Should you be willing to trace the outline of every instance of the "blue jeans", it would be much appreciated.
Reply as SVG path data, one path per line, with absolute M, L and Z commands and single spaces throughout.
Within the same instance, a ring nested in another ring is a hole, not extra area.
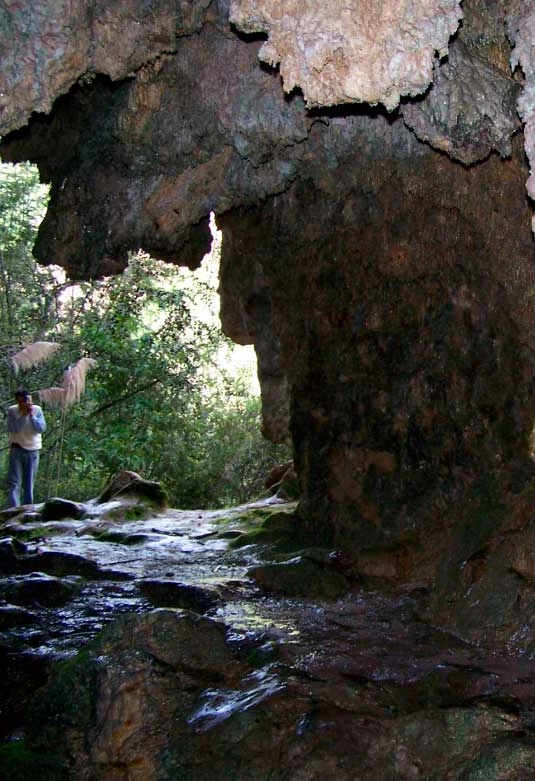
M 39 463 L 39 450 L 27 450 L 21 447 L 16 447 L 10 446 L 9 463 L 7 482 L 8 492 L 8 507 L 20 506 L 21 502 L 21 488 L 22 494 L 23 504 L 33 504 L 33 489 Z

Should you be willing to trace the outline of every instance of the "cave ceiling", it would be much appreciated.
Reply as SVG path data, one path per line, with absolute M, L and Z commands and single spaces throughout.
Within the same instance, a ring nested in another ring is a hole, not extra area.
M 210 243 L 207 215 L 261 202 L 286 191 L 296 180 L 311 176 L 327 183 L 339 162 L 353 156 L 354 180 L 370 158 L 426 154 L 428 150 L 406 138 L 403 123 L 417 139 L 467 165 L 497 153 L 504 158 L 511 154 L 511 139 L 521 126 L 519 114 L 529 132 L 532 122 L 532 3 L 446 0 L 332 1 L 319 4 L 306 0 L 234 0 L 227 2 L 167 0 L 112 3 L 101 0 L 51 2 L 6 2 L 1 13 L 0 127 L 4 160 L 34 159 L 44 179 L 52 183 L 51 205 L 35 251 L 40 260 L 63 264 L 74 278 L 117 272 L 126 262 L 127 251 L 141 247 L 165 259 L 196 266 Z M 513 43 L 512 64 L 522 66 L 524 90 L 508 64 Z M 526 150 L 530 157 L 533 141 L 526 131 Z

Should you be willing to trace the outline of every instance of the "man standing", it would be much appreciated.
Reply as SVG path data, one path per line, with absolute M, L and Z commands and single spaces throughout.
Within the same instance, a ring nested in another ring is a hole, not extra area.
M 9 407 L 7 417 L 7 428 L 10 447 L 8 477 L 8 507 L 20 506 L 21 492 L 24 504 L 33 504 L 33 489 L 39 463 L 39 452 L 42 446 L 42 434 L 46 429 L 46 422 L 41 407 L 32 403 L 31 397 L 27 390 L 21 388 L 15 392 L 16 404 Z

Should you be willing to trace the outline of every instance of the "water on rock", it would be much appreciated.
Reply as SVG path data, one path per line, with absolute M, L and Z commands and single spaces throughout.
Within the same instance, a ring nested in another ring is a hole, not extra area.
M 1 654 L 7 677 L 1 685 L 4 753 L 0 755 L 0 777 L 38 778 L 27 768 L 25 777 L 11 770 L 13 748 L 24 744 L 40 768 L 51 745 L 60 751 L 52 778 L 114 780 L 118 762 L 124 779 L 318 779 L 329 772 L 339 779 L 428 779 L 523 779 L 534 766 L 535 671 L 531 660 L 493 651 L 425 621 L 417 593 L 405 594 L 377 582 L 373 587 L 330 551 L 312 550 L 281 554 L 281 545 L 251 543 L 259 526 L 271 527 L 267 516 L 292 523 L 294 505 L 275 497 L 228 511 L 147 510 L 147 506 L 124 499 L 87 503 L 82 519 L 45 522 L 37 515 L 7 518 L 1 546 L 0 613 Z M 303 562 L 321 572 L 342 572 L 347 591 L 340 596 L 311 582 L 309 595 L 295 595 L 295 572 L 289 595 L 284 595 L 288 564 Z M 283 564 L 280 583 L 272 581 L 278 564 Z M 264 567 L 271 577 L 252 579 Z M 80 704 L 72 713 L 71 699 Z

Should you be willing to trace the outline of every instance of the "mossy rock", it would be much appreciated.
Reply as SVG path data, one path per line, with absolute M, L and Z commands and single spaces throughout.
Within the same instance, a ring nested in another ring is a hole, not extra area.
M 58 497 L 54 497 L 49 499 L 45 502 L 41 512 L 41 517 L 44 522 L 62 520 L 68 518 L 77 520 L 83 517 L 85 510 L 83 505 L 76 502 Z
M 296 546 L 296 540 L 292 531 L 278 528 L 270 529 L 260 528 L 258 529 L 244 533 L 230 541 L 229 547 L 235 549 L 244 547 L 250 545 L 264 545 L 272 547 L 281 552 L 290 552 L 295 550 Z
M 293 529 L 295 522 L 295 517 L 294 515 L 284 511 L 275 511 L 266 516 L 262 524 L 264 528 L 269 529 L 277 528 L 286 530 L 290 527 Z
M 97 503 L 104 503 L 109 501 L 113 498 L 120 497 L 134 496 L 149 503 L 154 507 L 163 508 L 167 507 L 167 496 L 161 484 L 155 481 L 146 480 L 136 473 L 131 471 L 126 470 L 115 475 L 105 489 L 97 499 Z
M 280 550 L 291 551 L 295 549 L 296 542 L 296 537 L 295 516 L 293 512 L 278 511 L 271 511 L 265 516 L 260 523 L 256 522 L 254 526 L 233 539 L 229 546 L 233 548 L 239 548 L 248 545 L 273 545 Z
M 11 527 L 10 532 L 17 540 L 21 541 L 30 542 L 38 540 L 42 540 L 55 534 L 60 534 L 62 529 L 51 529 L 48 525 L 44 526 L 23 526 Z
M 112 509 L 106 513 L 106 519 L 118 523 L 145 520 L 152 516 L 154 509 L 158 509 L 149 502 L 143 502 L 136 499 L 134 504 L 131 499 L 125 498 L 125 502 L 118 507 Z
M 234 540 L 242 536 L 243 532 L 237 529 L 230 529 L 223 532 L 218 533 L 217 536 L 220 539 Z
M 96 717 L 94 707 L 95 697 L 98 687 L 99 669 L 103 663 L 96 658 L 84 648 L 73 658 L 57 664 L 46 686 L 38 690 L 32 701 L 27 728 L 28 744 L 32 751 L 47 753 L 52 745 L 64 756 L 68 755 L 67 746 L 69 729 L 86 735 L 94 725 Z
M 309 560 L 323 567 L 333 567 L 334 559 L 336 554 L 331 548 L 317 547 L 306 547 L 306 548 L 293 549 L 291 560 L 298 558 Z M 275 562 L 284 563 L 288 562 L 288 553 L 282 553 L 274 557 Z
M 276 494 L 279 498 L 287 500 L 297 500 L 300 496 L 300 484 L 297 475 L 293 471 L 286 474 L 277 488 Z

